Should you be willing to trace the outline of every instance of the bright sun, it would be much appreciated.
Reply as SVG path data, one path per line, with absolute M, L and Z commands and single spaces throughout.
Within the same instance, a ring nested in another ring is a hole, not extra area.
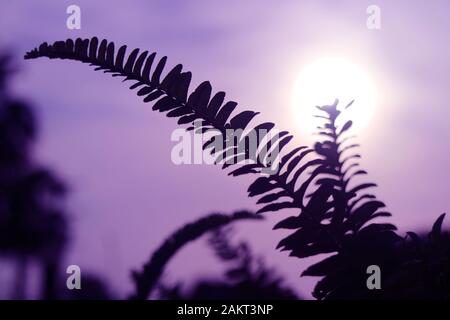
M 358 132 L 367 125 L 373 114 L 376 104 L 376 90 L 374 84 L 364 71 L 355 64 L 340 58 L 322 58 L 307 65 L 301 71 L 295 83 L 292 94 L 292 102 L 295 116 L 300 122 L 301 130 L 307 133 L 312 133 L 317 131 L 317 126 L 321 124 L 321 120 L 313 116 L 320 113 L 315 106 L 331 104 L 338 98 L 341 109 L 353 100 L 355 100 L 353 104 L 345 113 L 348 119 L 351 119 L 354 123 L 353 128 L 354 132 Z

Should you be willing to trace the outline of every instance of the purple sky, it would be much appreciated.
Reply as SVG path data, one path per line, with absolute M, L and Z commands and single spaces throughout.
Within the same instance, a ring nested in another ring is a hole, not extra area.
M 373 79 L 378 87 L 380 102 L 369 127 L 360 134 L 362 165 L 370 172 L 368 179 L 379 184 L 378 194 L 395 216 L 391 219 L 403 231 L 430 227 L 438 215 L 450 208 L 450 196 L 448 191 L 450 154 L 448 147 L 450 107 L 450 43 L 447 38 L 450 27 L 450 4 L 446 1 L 315 1 L 81 1 L 0 1 L 0 47 L 12 49 L 20 60 L 23 53 L 44 41 L 96 36 L 134 47 L 152 50 L 169 57 L 169 65 L 180 63 L 193 72 L 194 84 L 210 79 L 214 89 L 227 91 L 227 98 L 240 102 L 240 107 L 262 112 L 260 119 L 276 122 L 279 128 L 298 133 L 299 122 L 291 116 L 290 93 L 299 68 L 319 56 L 342 56 L 357 62 Z M 71 185 L 68 207 L 73 225 L 73 240 L 66 262 L 102 275 L 121 296 L 130 291 L 129 270 L 140 266 L 162 239 L 184 223 L 215 210 L 226 212 L 244 208 L 255 209 L 254 200 L 246 198 L 246 189 L 252 177 L 230 178 L 217 167 L 194 165 L 175 166 L 170 160 L 171 134 L 177 126 L 175 121 L 154 112 L 119 81 L 78 63 L 42 59 L 25 63 L 18 59 L 21 71 L 15 78 L 13 90 L 35 103 L 42 129 L 35 153 L 39 161 L 55 168 Z M 238 227 L 237 238 L 247 239 L 270 265 L 274 265 L 302 295 L 309 296 L 313 283 L 312 279 L 298 277 L 306 263 L 273 250 L 285 231 L 271 231 L 272 226 L 286 214 L 273 212 L 264 223 L 243 223 Z M 181 252 L 169 266 L 167 280 L 188 280 L 197 274 L 218 274 L 220 266 L 201 249 L 204 245 L 201 241 Z M 66 29 L 66 7 L 70 4 L 80 5 L 82 12 L 82 30 Z M 376 3 L 381 9 L 381 30 L 375 31 L 366 29 L 366 7 Z M 310 137 L 296 136 L 296 142 L 304 144 L 310 142 Z

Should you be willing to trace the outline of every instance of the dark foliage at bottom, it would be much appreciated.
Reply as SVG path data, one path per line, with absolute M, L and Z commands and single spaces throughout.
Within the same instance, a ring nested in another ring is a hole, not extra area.
M 247 243 L 241 242 L 236 245 L 231 244 L 229 233 L 229 229 L 223 228 L 213 232 L 210 238 L 209 243 L 217 256 L 227 268 L 222 280 L 198 280 L 187 293 L 183 291 L 180 284 L 170 287 L 162 285 L 159 291 L 161 298 L 166 299 L 212 300 L 249 300 L 253 299 L 260 300 L 270 299 L 275 300 L 284 300 L 299 299 L 293 290 L 283 285 L 283 279 L 276 276 L 276 270 L 267 268 L 263 260 L 253 255 L 250 248 Z

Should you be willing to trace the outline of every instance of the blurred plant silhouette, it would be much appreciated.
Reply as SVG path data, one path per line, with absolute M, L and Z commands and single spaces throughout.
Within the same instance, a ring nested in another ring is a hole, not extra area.
M 58 41 L 50 45 L 44 43 L 26 54 L 25 59 L 44 57 L 76 60 L 93 65 L 96 69 L 135 82 L 129 89 L 139 89 L 137 94 L 144 97 L 144 102 L 153 102 L 153 109 L 167 113 L 167 117 L 177 117 L 179 124 L 190 124 L 187 129 L 200 133 L 213 129 L 217 136 L 221 136 L 224 143 L 222 149 L 214 143 L 214 136 L 202 147 L 214 156 L 217 163 L 229 159 L 221 168 L 235 167 L 229 175 L 259 174 L 248 190 L 250 197 L 259 196 L 258 204 L 264 205 L 257 213 L 270 212 L 288 208 L 298 209 L 298 216 L 288 217 L 274 227 L 292 230 L 294 232 L 279 243 L 278 248 L 290 251 L 290 255 L 301 258 L 325 254 L 330 256 L 304 270 L 303 275 L 323 277 L 315 287 L 313 294 L 317 299 L 392 298 L 450 298 L 449 272 L 450 246 L 447 233 L 441 231 L 443 214 L 435 223 L 429 236 L 421 238 L 410 232 L 404 239 L 395 232 L 396 227 L 388 223 L 373 223 L 374 219 L 391 215 L 383 210 L 386 206 L 372 194 L 365 192 L 377 186 L 372 183 L 359 183 L 355 179 L 367 174 L 356 161 L 361 156 L 351 152 L 358 145 L 349 143 L 351 138 L 347 134 L 352 125 L 351 121 L 340 124 L 342 110 L 338 110 L 338 100 L 330 105 L 318 107 L 325 124 L 318 129 L 321 140 L 312 148 L 301 146 L 287 151 L 283 150 L 293 137 L 284 131 L 267 140 L 262 139 L 272 132 L 275 124 L 267 122 L 254 126 L 250 124 L 258 112 L 245 111 L 232 115 L 237 105 L 234 101 L 225 102 L 225 94 L 219 91 L 213 95 L 210 82 L 203 82 L 190 93 L 191 72 L 182 72 L 182 65 L 177 65 L 163 76 L 166 60 L 164 56 L 156 62 L 156 53 L 149 54 L 136 49 L 127 55 L 125 46 L 120 47 L 115 53 L 115 43 L 95 38 Z M 366 270 L 369 265 L 378 265 L 382 271 L 382 290 L 369 290 L 366 285 L 367 274 Z M 281 154 L 277 173 L 269 175 L 265 173 L 273 164 L 270 155 L 275 145 Z M 251 150 L 246 145 L 248 128 L 257 133 L 257 149 Z M 242 132 L 237 138 L 228 134 L 228 129 Z M 193 126 L 194 120 L 201 120 L 201 126 Z M 237 152 L 230 157 L 227 152 L 231 149 Z M 250 165 L 244 160 L 255 160 Z
M 41 264 L 43 275 L 42 297 L 49 299 L 56 298 L 56 283 L 59 262 L 67 239 L 67 224 L 61 205 L 66 189 L 64 185 L 52 172 L 33 163 L 31 155 L 31 146 L 36 137 L 37 130 L 35 118 L 30 106 L 21 100 L 9 96 L 7 89 L 7 83 L 12 72 L 10 58 L 4 54 L 0 58 L 0 255 L 15 259 L 17 263 L 13 297 L 19 299 L 25 298 L 27 274 L 27 266 L 30 259 L 35 259 Z
M 176 299 L 201 300 L 232 299 L 236 300 L 245 299 L 251 299 L 262 300 L 269 299 L 276 300 L 299 299 L 293 290 L 283 285 L 283 278 L 276 276 L 275 270 L 267 268 L 263 260 L 254 256 L 248 244 L 243 241 L 234 246 L 231 242 L 231 228 L 224 227 L 212 231 L 208 243 L 222 263 L 229 266 L 225 272 L 223 280 L 212 281 L 202 280 L 195 283 L 188 293 L 184 293 L 180 283 L 174 286 L 161 285 L 159 290 L 161 299 Z
M 173 256 L 186 244 L 197 239 L 207 232 L 224 226 L 238 220 L 256 220 L 262 218 L 246 211 L 238 211 L 231 215 L 219 214 L 211 214 L 191 223 L 185 225 L 176 231 L 164 241 L 162 245 L 153 253 L 150 260 L 143 267 L 141 272 L 135 271 L 132 274 L 136 287 L 136 292 L 130 297 L 133 299 L 147 299 L 157 283 L 163 272 L 166 265 Z

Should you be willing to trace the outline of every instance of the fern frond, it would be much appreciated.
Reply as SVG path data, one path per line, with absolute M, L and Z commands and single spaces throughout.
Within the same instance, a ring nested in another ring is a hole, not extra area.
M 223 138 L 223 147 L 218 148 L 213 144 L 214 136 L 203 146 L 204 150 L 211 152 L 218 162 L 225 160 L 230 147 L 235 150 L 244 150 L 243 154 L 235 155 L 224 164 L 224 168 L 240 163 L 240 160 L 255 160 L 251 166 L 244 165 L 229 174 L 234 175 L 252 173 L 262 173 L 264 169 L 270 169 L 271 164 L 266 161 L 271 149 L 277 146 L 280 153 L 292 138 L 286 131 L 277 134 L 269 141 L 263 143 L 263 138 L 273 131 L 274 124 L 269 122 L 262 123 L 252 128 L 250 123 L 258 113 L 249 110 L 234 114 L 237 104 L 233 101 L 225 102 L 225 92 L 212 93 L 212 87 L 208 81 L 203 82 L 190 93 L 191 72 L 182 72 L 182 65 L 178 64 L 163 76 L 167 58 L 156 59 L 156 53 L 149 54 L 145 51 L 141 53 L 139 49 L 134 49 L 128 56 L 126 46 L 122 46 L 116 53 L 114 43 L 106 40 L 99 41 L 96 37 L 91 39 L 82 39 L 58 41 L 50 45 L 43 43 L 37 48 L 25 54 L 25 59 L 34 59 L 43 57 L 75 60 L 95 66 L 97 70 L 102 70 L 106 73 L 110 73 L 115 77 L 123 77 L 125 81 L 129 80 L 134 82 L 130 89 L 138 89 L 137 95 L 143 97 L 144 102 L 153 102 L 153 110 L 165 112 L 168 117 L 177 117 L 179 124 L 189 124 L 188 130 L 193 130 L 197 133 L 204 133 L 207 129 L 212 129 Z M 258 133 L 256 151 L 253 155 L 245 143 L 249 136 L 244 133 L 234 142 L 227 132 L 228 129 L 236 131 L 250 131 Z M 201 125 L 194 127 L 194 122 Z
M 211 149 L 213 137 L 202 148 L 210 151 L 216 158 L 217 162 L 226 159 L 227 145 L 236 150 L 244 149 L 244 154 L 233 155 L 231 163 L 224 163 L 223 168 L 242 163 L 237 160 L 255 160 L 254 164 L 245 164 L 232 171 L 229 175 L 239 175 L 252 173 L 261 174 L 271 167 L 265 160 L 276 145 L 280 154 L 292 138 L 285 130 L 268 141 L 261 142 L 273 129 L 275 124 L 269 122 L 261 123 L 250 129 L 249 123 L 258 113 L 251 111 L 244 111 L 232 116 L 238 103 L 231 101 L 225 102 L 225 92 L 218 92 L 213 95 L 210 83 L 205 81 L 190 93 L 189 87 L 191 79 L 191 72 L 182 72 L 182 65 L 177 65 L 164 76 L 162 75 L 168 58 L 162 57 L 157 63 L 156 52 L 148 55 L 147 50 L 139 55 L 139 49 L 134 49 L 127 57 L 126 46 L 121 46 L 116 55 L 114 42 L 100 41 L 95 37 L 91 39 L 58 41 L 50 45 L 44 43 L 24 56 L 26 60 L 42 57 L 74 60 L 90 64 L 103 71 L 135 82 L 129 89 L 139 89 L 137 94 L 144 97 L 144 102 L 152 102 L 154 111 L 166 112 L 168 117 L 178 117 L 178 124 L 190 124 L 189 130 L 202 133 L 208 129 L 215 129 L 223 138 L 224 148 L 215 146 Z M 315 162 L 303 163 L 313 152 L 311 148 L 301 147 L 292 150 L 283 156 L 279 164 L 280 172 L 259 177 L 249 188 L 249 195 L 265 198 L 261 203 L 267 203 L 267 193 L 276 190 L 284 191 L 271 194 L 269 203 L 258 212 L 274 211 L 287 208 L 304 208 L 303 197 L 305 190 L 296 187 L 296 183 L 302 173 L 306 173 L 308 168 L 312 168 Z M 252 129 L 258 135 L 255 155 L 245 145 L 247 137 L 244 133 L 234 142 L 227 133 L 227 129 L 238 130 Z M 309 211 L 304 214 L 309 216 L 309 223 L 312 227 L 322 230 L 326 238 L 329 232 Z M 202 120 L 202 125 L 197 128 L 191 125 L 197 120 Z M 282 197 L 288 197 L 290 201 L 279 201 Z M 337 249 L 339 244 L 335 243 L 330 250 Z M 296 169 L 297 164 L 302 167 Z
M 342 298 L 364 289 L 364 270 L 368 265 L 366 254 L 370 252 L 371 260 L 381 265 L 400 239 L 394 231 L 396 227 L 391 224 L 378 224 L 370 222 L 376 217 L 388 217 L 392 214 L 380 210 L 385 208 L 385 204 L 377 199 L 374 195 L 365 193 L 366 189 L 377 186 L 372 183 L 353 184 L 354 178 L 368 174 L 353 160 L 361 157 L 351 152 L 358 144 L 348 144 L 348 140 L 345 136 L 352 125 L 352 121 L 348 121 L 340 127 L 336 124 L 342 113 L 337 107 L 337 99 L 333 105 L 318 107 L 324 114 L 325 123 L 319 129 L 323 140 L 315 144 L 315 151 L 320 158 L 314 162 L 317 164 L 316 175 L 312 175 L 308 181 L 315 185 L 314 191 L 306 196 L 308 200 L 304 211 L 312 212 L 322 224 L 327 226 L 329 232 L 340 245 L 337 254 L 309 267 L 302 275 L 325 277 L 316 285 L 313 295 L 319 299 Z M 299 222 L 305 220 L 303 213 L 296 217 L 291 217 L 279 223 L 280 227 L 290 226 L 298 230 L 281 241 L 279 245 L 283 250 L 290 250 L 292 256 L 303 257 L 319 251 L 324 253 L 331 252 L 332 244 L 315 240 L 324 238 L 320 231 L 311 229 L 305 232 L 303 224 Z M 379 245 L 375 250 L 371 250 L 369 243 Z M 365 243 L 365 247 L 360 246 Z M 349 291 L 349 286 L 353 286 Z

